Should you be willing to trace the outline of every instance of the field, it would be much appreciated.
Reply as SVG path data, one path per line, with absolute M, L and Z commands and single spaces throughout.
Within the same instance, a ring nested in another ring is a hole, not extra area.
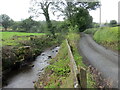
M 118 41 L 120 41 L 120 38 L 118 34 L 118 27 L 106 27 L 102 28 L 95 32 L 94 36 L 93 37 L 95 41 L 109 47 L 116 50 L 120 50 L 120 47 L 118 47 Z
M 2 40 L 2 46 L 7 45 L 19 45 L 20 43 L 19 42 L 21 41 L 30 40 L 30 36 L 37 36 L 46 35 L 43 33 L 29 33 L 15 32 L 0 32 L 0 34 L 2 37 L 1 36 Z M 1 43 L 1 42 L 0 41 L 0 43 Z

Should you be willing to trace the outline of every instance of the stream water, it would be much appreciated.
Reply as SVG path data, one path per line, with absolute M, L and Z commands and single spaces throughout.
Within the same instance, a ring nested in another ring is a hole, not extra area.
M 9 76 L 8 76 L 9 78 L 7 80 L 8 85 L 3 87 L 6 88 L 34 88 L 34 81 L 37 81 L 39 76 L 41 75 L 44 70 L 45 67 L 49 65 L 49 63 L 48 63 L 50 59 L 50 58 L 54 58 L 57 54 L 60 47 L 56 47 L 52 49 L 49 49 L 40 54 L 36 59 L 36 60 L 31 63 L 31 66 L 28 66 L 19 70 L 11 72 Z

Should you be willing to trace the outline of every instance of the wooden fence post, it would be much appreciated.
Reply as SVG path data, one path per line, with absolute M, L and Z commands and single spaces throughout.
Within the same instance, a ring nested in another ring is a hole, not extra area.
M 80 81 L 81 87 L 82 88 L 87 88 L 87 74 L 85 69 L 81 68 L 80 71 L 80 79 L 81 83 Z

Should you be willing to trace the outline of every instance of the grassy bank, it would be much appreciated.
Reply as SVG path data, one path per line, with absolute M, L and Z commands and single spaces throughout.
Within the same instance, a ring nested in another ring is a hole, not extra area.
M 61 44 L 60 48 L 61 47 L 58 54 L 55 58 L 50 61 L 50 65 L 45 69 L 45 73 L 43 77 L 39 79 L 37 83 L 35 85 L 36 88 L 58 88 L 62 87 L 66 88 L 64 87 L 68 88 L 72 88 L 72 85 L 70 85 L 69 86 L 68 79 L 70 80 L 69 82 L 71 82 L 73 81 L 69 78 L 71 77 L 70 74 L 70 68 L 69 66 L 70 62 L 68 58 L 68 48 L 66 47 L 66 43 L 65 41 Z
M 58 36 L 57 35 L 56 39 L 50 36 L 49 37 L 43 34 L 37 33 L 27 33 L 11 32 L 0 32 L 4 34 L 3 39 L 4 40 L 6 41 L 2 41 L 3 43 L 8 41 L 8 43 L 6 43 L 6 44 L 2 46 L 2 65 L 3 71 L 13 68 L 19 68 L 20 65 L 27 62 L 35 60 L 36 59 L 34 58 L 46 49 L 54 45 L 59 44 L 61 43 L 59 39 L 61 38 Z M 7 44 L 12 42 L 11 41 L 17 45 L 10 44 L 12 45 Z M 13 42 L 13 37 L 15 37 L 14 40 Z
M 118 27 L 106 27 L 102 28 L 95 33 L 93 37 L 96 42 L 108 47 L 112 48 L 114 50 L 120 50 L 120 47 L 118 47 L 118 43 L 119 45 L 118 41 L 120 41 L 120 38 L 118 36 Z
M 81 57 L 78 51 L 77 44 L 80 39 L 80 35 L 75 33 L 71 33 L 68 35 L 68 39 L 71 49 L 72 47 L 72 51 L 74 58 L 74 59 L 76 63 L 78 68 L 85 68 L 87 72 L 87 88 L 95 88 L 95 82 L 92 75 L 88 69 L 88 68 L 83 62 L 82 55 Z
M 41 76 L 38 81 L 35 84 L 35 88 L 71 88 L 75 87 L 73 86 L 74 84 L 73 77 L 72 73 L 70 69 L 70 62 L 68 54 L 68 49 L 65 41 L 64 41 L 61 46 L 61 50 L 60 48 L 58 55 L 55 58 L 50 61 L 50 65 L 45 69 L 45 72 L 43 76 L 42 75 L 42 79 Z M 79 55 L 78 50 L 76 46 L 77 42 L 78 41 L 80 37 L 79 38 L 79 34 L 73 33 L 69 33 L 67 39 L 69 40 L 70 46 L 71 46 L 75 61 L 78 67 L 82 67 L 87 69 L 87 65 L 86 67 L 82 60 L 82 57 Z M 87 87 L 89 88 L 93 88 L 95 84 L 94 79 L 93 81 L 92 76 L 89 72 L 88 70 L 87 72 Z
M 88 34 L 92 34 L 93 35 L 93 39 L 98 43 L 101 44 L 106 47 L 110 48 L 114 50 L 120 50 L 120 46 L 118 45 L 120 40 L 120 38 L 118 34 L 118 28 L 120 27 L 103 27 L 101 28 L 93 28 L 85 30 L 84 32 Z

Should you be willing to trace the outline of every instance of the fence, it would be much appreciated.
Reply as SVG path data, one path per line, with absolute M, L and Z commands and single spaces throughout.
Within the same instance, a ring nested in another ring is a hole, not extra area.
M 74 88 L 87 88 L 87 79 L 86 70 L 83 68 L 78 69 L 73 56 L 70 46 L 67 39 L 66 40 L 67 45 L 68 49 L 68 52 L 70 60 L 70 65 L 71 71 L 73 75 L 74 83 Z

